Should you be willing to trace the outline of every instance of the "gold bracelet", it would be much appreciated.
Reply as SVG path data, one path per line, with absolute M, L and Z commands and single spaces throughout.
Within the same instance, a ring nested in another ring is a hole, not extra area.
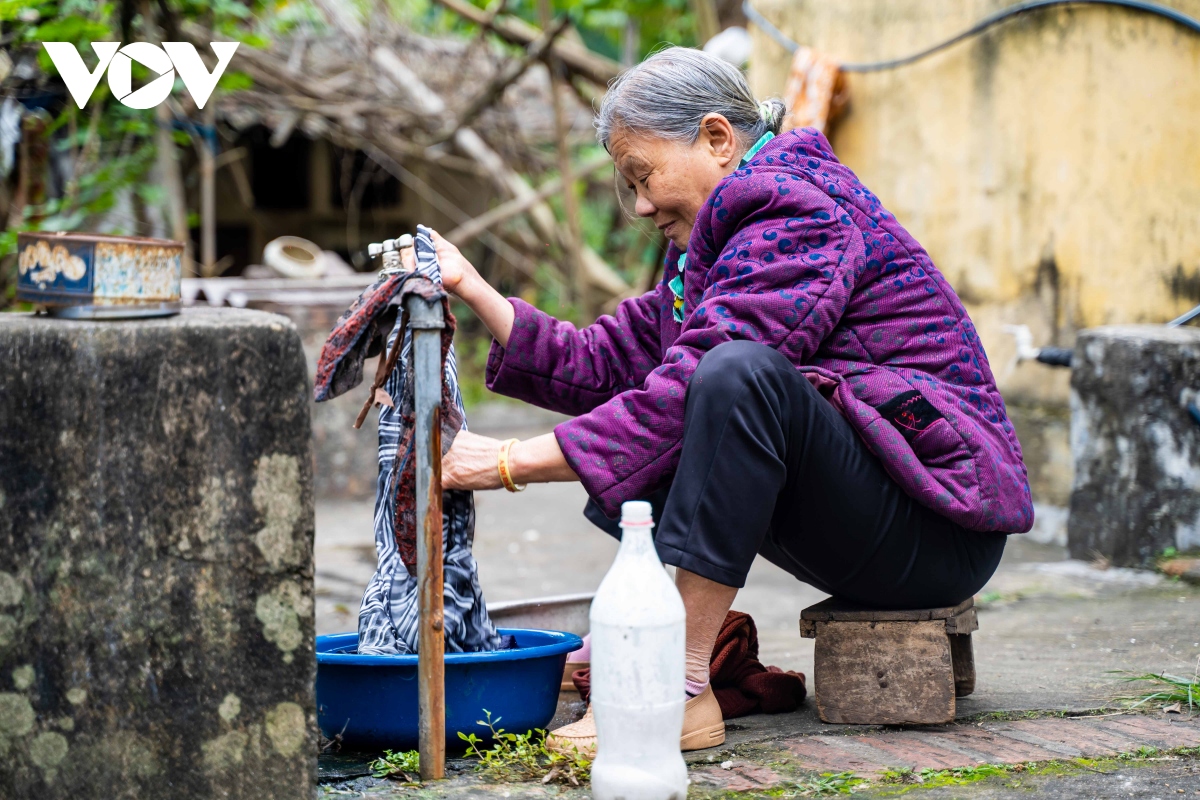
M 513 480 L 509 464 L 511 448 L 519 440 L 513 437 L 502 444 L 498 456 L 498 470 L 503 486 L 510 492 L 517 492 L 525 490 L 527 486 L 526 484 L 517 485 Z

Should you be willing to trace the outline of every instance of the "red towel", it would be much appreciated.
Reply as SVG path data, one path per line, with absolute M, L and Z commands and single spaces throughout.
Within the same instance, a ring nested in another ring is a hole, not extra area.
M 735 611 L 729 611 L 716 641 L 710 663 L 710 680 L 725 720 L 757 713 L 784 713 L 796 710 L 806 698 L 805 676 L 801 673 L 783 670 L 773 666 L 765 666 L 758 660 L 758 641 L 756 627 L 750 615 Z M 583 700 L 588 701 L 590 689 L 590 670 L 585 669 L 573 672 L 572 679 Z
M 725 720 L 755 713 L 781 713 L 793 711 L 800 706 L 806 695 L 805 676 L 797 672 L 786 672 L 777 667 L 763 665 L 758 658 L 759 647 L 756 627 L 750 615 L 735 611 L 729 611 L 717 639 L 710 664 L 710 679 Z

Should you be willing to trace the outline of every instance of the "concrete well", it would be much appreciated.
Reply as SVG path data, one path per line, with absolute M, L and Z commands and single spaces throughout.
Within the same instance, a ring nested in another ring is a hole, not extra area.
M 1185 403 L 1200 400 L 1200 329 L 1143 325 L 1094 328 L 1081 333 L 1074 351 L 1071 388 L 1071 434 L 1075 471 L 1068 526 L 1068 544 L 1072 557 L 1106 556 L 1117 566 L 1148 567 L 1168 546 L 1181 550 L 1200 549 L 1200 424 L 1190 416 Z
M 167 319 L 100 323 L 0 313 L 0 623 L 0 798 L 301 798 L 315 790 L 315 735 L 312 570 L 313 513 L 309 386 L 300 338 L 286 319 L 259 311 L 191 310 Z

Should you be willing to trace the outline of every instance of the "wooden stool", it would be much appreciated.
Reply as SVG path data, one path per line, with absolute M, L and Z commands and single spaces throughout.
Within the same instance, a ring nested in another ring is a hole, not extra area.
M 830 598 L 804 610 L 800 621 L 801 637 L 815 639 L 815 693 L 821 720 L 828 723 L 869 724 L 944 724 L 955 718 L 956 698 L 970 695 L 975 688 L 975 672 L 970 632 L 979 629 L 972 598 L 949 608 L 909 610 L 870 610 Z

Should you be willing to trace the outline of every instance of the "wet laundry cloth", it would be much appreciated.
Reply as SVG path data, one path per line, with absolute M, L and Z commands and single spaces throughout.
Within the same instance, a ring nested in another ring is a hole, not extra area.
M 782 670 L 774 666 L 764 666 L 758 658 L 757 628 L 749 614 L 730 610 L 717 637 L 710 662 L 710 682 L 725 720 L 757 713 L 786 713 L 796 710 L 806 698 L 806 682 L 803 673 Z M 590 693 L 590 669 L 582 669 L 573 673 L 572 680 L 584 701 L 588 701 Z
M 317 367 L 314 395 L 318 402 L 343 394 L 362 382 L 363 361 L 378 354 L 380 361 L 368 403 L 379 406 L 378 479 L 374 518 L 377 570 L 367 586 L 359 612 L 359 654 L 409 654 L 417 652 L 417 579 L 415 574 L 417 522 L 415 512 L 415 460 L 413 451 L 414 395 L 411 336 L 402 304 L 411 294 L 442 302 L 447 324 L 442 336 L 443 375 L 441 417 L 443 455 L 466 424 L 452 343 L 455 321 L 449 310 L 429 229 L 419 225 L 415 240 L 416 270 L 386 275 L 365 291 L 340 318 L 324 345 Z M 507 646 L 487 614 L 472 551 L 475 518 L 472 492 L 449 489 L 443 496 L 444 602 L 444 637 L 447 652 L 487 651 Z

